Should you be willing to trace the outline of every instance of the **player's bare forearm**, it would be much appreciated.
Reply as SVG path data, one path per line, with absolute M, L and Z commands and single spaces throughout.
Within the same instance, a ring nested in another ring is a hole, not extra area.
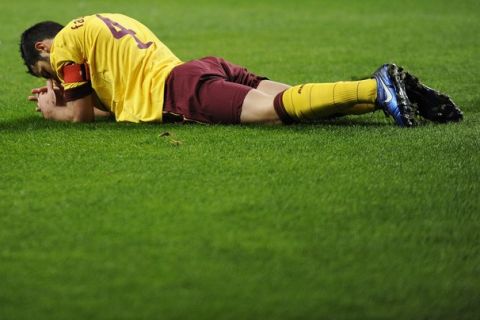
M 41 112 L 44 118 L 58 121 L 75 122 L 89 122 L 94 121 L 95 116 L 92 98 L 92 94 L 72 101 L 65 102 L 60 100 L 51 80 L 48 80 L 46 87 L 32 90 L 35 95 L 28 98 L 29 100 L 37 102 L 37 111 Z
M 94 109 L 91 103 L 91 96 L 86 97 L 69 102 L 66 103 L 66 106 L 53 106 L 47 107 L 41 110 L 42 113 L 45 119 L 68 122 L 90 122 L 94 121 L 95 115 Z
M 67 122 L 72 121 L 72 110 L 66 106 L 62 107 L 60 106 L 57 106 L 53 107 L 41 109 L 39 107 L 37 110 L 42 113 L 42 114 L 45 119 L 58 121 L 62 121 Z

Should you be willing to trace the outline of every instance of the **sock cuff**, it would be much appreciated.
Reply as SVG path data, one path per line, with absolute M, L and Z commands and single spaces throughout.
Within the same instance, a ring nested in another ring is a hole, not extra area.
M 281 121 L 285 124 L 291 124 L 295 122 L 293 118 L 288 114 L 283 103 L 283 95 L 288 89 L 284 91 L 283 91 L 275 96 L 274 101 L 274 108 Z

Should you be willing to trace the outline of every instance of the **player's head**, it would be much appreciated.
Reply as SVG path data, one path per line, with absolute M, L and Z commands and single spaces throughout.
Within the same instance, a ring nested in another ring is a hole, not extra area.
M 63 26 L 55 22 L 49 21 L 44 21 L 36 24 L 24 31 L 22 35 L 21 34 L 20 48 L 21 55 L 27 68 L 29 73 L 37 77 L 52 78 L 54 73 L 51 67 L 49 58 L 50 54 L 50 49 L 53 39 L 56 35 L 63 27 Z

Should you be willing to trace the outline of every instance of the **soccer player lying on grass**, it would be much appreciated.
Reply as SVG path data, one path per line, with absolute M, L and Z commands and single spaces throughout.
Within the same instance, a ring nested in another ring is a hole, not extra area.
M 249 72 L 243 68 L 216 57 L 210 57 L 183 63 L 146 27 L 137 21 L 121 14 L 96 14 L 75 19 L 64 27 L 56 22 L 40 22 L 27 30 L 21 35 L 20 52 L 30 74 L 47 79 L 47 87 L 33 89 L 29 99 L 37 104 L 37 109 L 45 118 L 62 121 L 83 122 L 93 121 L 95 116 L 113 115 L 117 121 L 142 122 L 158 122 L 187 121 L 228 124 L 249 123 L 289 123 L 329 118 L 333 116 L 365 113 L 380 109 L 393 118 L 397 125 L 407 127 L 415 125 L 417 116 L 436 122 L 460 121 L 463 115 L 449 97 L 424 85 L 414 76 L 393 64 L 385 64 L 374 73 L 371 79 L 331 83 L 311 83 L 292 86 L 275 82 Z

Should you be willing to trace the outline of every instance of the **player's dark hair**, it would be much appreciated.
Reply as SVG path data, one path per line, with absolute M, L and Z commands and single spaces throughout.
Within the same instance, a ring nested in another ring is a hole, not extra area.
M 35 43 L 47 39 L 53 39 L 56 35 L 63 27 L 62 25 L 55 22 L 49 21 L 45 21 L 36 24 L 24 31 L 21 36 L 20 45 L 20 52 L 25 64 L 28 69 L 28 73 L 36 76 L 33 72 L 32 67 L 35 63 L 41 59 L 40 53 L 35 47 Z

